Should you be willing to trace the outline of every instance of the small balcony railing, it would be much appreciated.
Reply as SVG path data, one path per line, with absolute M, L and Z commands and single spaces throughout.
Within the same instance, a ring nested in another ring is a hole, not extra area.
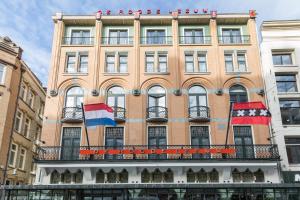
M 172 43 L 172 36 L 149 36 L 147 37 L 141 37 L 141 44 L 154 45 L 164 45 L 166 44 L 171 45 Z
M 201 145 L 162 145 L 158 146 L 144 145 L 128 145 L 115 147 L 109 146 L 82 146 L 74 147 L 50 146 L 40 147 L 35 157 L 36 162 L 49 161 L 81 161 L 85 160 L 94 161 L 118 161 L 123 160 L 125 161 L 140 160 L 212 160 L 226 161 L 227 160 L 241 160 L 250 161 L 261 160 L 278 161 L 280 158 L 277 145 L 265 144 L 263 145 Z
M 211 36 L 179 36 L 179 40 L 180 44 L 211 44 Z
M 63 108 L 62 116 L 62 120 L 60 121 L 65 122 L 71 123 L 70 122 L 76 123 L 76 122 L 78 123 L 83 121 L 83 117 L 82 108 L 80 107 L 67 107 Z
M 202 122 L 200 121 L 205 122 L 211 121 L 210 120 L 210 112 L 209 107 L 205 106 L 192 106 L 194 107 L 189 107 L 189 121 L 193 121 L 198 122 L 196 121 Z
M 133 37 L 131 36 L 127 36 L 129 37 L 102 37 L 101 42 L 102 44 L 107 45 L 132 45 L 133 43 Z
M 63 39 L 62 44 L 65 45 L 93 45 L 94 43 L 94 37 L 63 37 Z
M 126 113 L 126 109 L 121 107 L 113 107 L 114 113 L 114 117 L 115 121 L 120 122 L 125 122 L 126 118 L 125 113 Z
M 148 107 L 147 109 L 147 113 L 146 120 L 150 122 L 150 121 L 153 122 L 164 122 L 168 120 L 168 109 L 166 107 L 158 106 L 151 106 L 153 107 Z
M 233 36 L 219 36 L 219 43 L 222 44 L 250 44 L 250 35 L 237 35 Z

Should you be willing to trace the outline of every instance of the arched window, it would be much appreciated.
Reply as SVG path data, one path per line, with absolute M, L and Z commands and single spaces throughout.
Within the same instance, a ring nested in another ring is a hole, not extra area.
M 190 88 L 188 92 L 189 98 L 189 105 L 190 109 L 192 107 L 198 106 L 196 107 L 203 106 L 207 106 L 207 94 L 206 90 L 203 87 L 196 85 Z
M 253 182 L 254 181 L 254 177 L 252 172 L 248 169 L 246 169 L 245 172 L 242 173 L 242 176 L 243 182 Z
M 126 169 L 123 169 L 121 173 L 119 175 L 119 181 L 122 183 L 128 183 L 128 173 Z
M 233 182 L 241 182 L 241 173 L 235 168 L 232 172 L 232 176 Z
M 161 107 L 166 107 L 166 93 L 164 88 L 160 86 L 152 86 L 148 91 L 148 107 L 160 106 Z
M 191 169 L 190 168 L 187 172 L 187 182 L 192 183 L 194 183 L 196 181 L 195 178 L 195 174 L 193 170 Z
M 104 183 L 105 180 L 104 179 L 105 175 L 103 171 L 102 170 L 98 170 L 96 174 L 96 183 Z
M 149 173 L 147 169 L 144 169 L 141 174 L 141 177 L 142 183 L 150 183 L 151 179 L 151 174 Z
M 77 183 L 82 183 L 83 179 L 83 174 L 81 170 L 79 170 L 75 173 L 74 174 L 74 182 Z
M 215 169 L 214 169 L 210 172 L 209 173 L 209 182 L 219 182 L 219 174 L 217 170 Z
M 117 179 L 117 174 L 113 169 L 111 170 L 110 171 L 107 175 L 107 179 L 108 183 L 116 183 Z
M 123 88 L 118 86 L 112 86 L 107 92 L 107 104 L 111 107 L 115 108 L 119 107 L 121 108 L 125 108 L 125 93 Z
M 164 173 L 164 182 L 171 183 L 175 182 L 174 181 L 173 171 L 170 169 L 169 169 L 165 172 Z
M 201 169 L 197 174 L 197 181 L 202 183 L 206 183 L 207 181 L 207 172 L 203 169 Z
M 71 175 L 70 171 L 66 170 L 62 175 L 62 183 L 67 184 L 71 183 L 72 179 L 72 173 Z
M 260 169 L 258 169 L 255 173 L 254 171 L 255 181 L 256 182 L 265 182 L 264 172 Z
M 163 178 L 162 176 L 162 172 L 158 169 L 154 169 L 156 170 L 153 172 L 153 182 L 156 183 L 161 183 Z
M 230 98 L 230 102 L 247 102 L 248 100 L 247 90 L 243 86 L 239 85 L 236 85 L 232 86 L 229 90 Z
M 72 87 L 66 92 L 65 107 L 81 107 L 81 103 L 83 102 L 84 93 L 81 87 L 77 86 L 73 87 Z
M 55 169 L 51 174 L 50 180 L 50 184 L 58 184 L 60 181 L 60 175 Z

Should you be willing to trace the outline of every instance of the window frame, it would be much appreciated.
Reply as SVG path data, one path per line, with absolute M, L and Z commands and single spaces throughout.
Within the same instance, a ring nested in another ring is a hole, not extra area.
M 272 62 L 273 66 L 278 67 L 293 66 L 295 62 L 294 57 L 294 51 L 273 51 L 271 52 L 272 54 Z M 285 55 L 289 55 L 290 57 L 290 59 L 291 63 L 289 64 L 284 64 L 283 61 L 282 56 Z M 274 56 L 281 56 L 281 64 L 278 64 L 280 65 L 274 63 Z
M 158 52 L 157 55 L 157 67 L 156 72 L 159 73 L 167 73 L 168 71 L 168 53 L 166 52 Z M 166 66 L 165 71 L 162 71 L 160 66 L 162 65 L 160 64 L 164 64 L 164 62 Z M 161 62 L 160 59 L 160 57 L 165 57 L 166 61 Z
M 32 89 L 28 89 L 28 94 L 27 101 L 28 105 L 32 108 L 34 107 L 35 95 Z
M 10 152 L 9 156 L 8 165 L 11 167 L 15 167 L 16 165 L 16 161 L 18 153 L 19 146 L 15 143 L 13 141 L 10 147 Z M 10 162 L 12 154 L 10 153 L 13 151 L 14 153 L 13 163 L 11 164 Z M 16 147 L 16 149 L 15 150 L 12 150 L 12 147 L 14 144 Z
M 194 63 L 195 61 L 194 56 L 194 52 L 186 52 L 184 53 L 185 57 L 185 72 L 188 73 L 193 73 L 197 72 L 195 70 L 195 63 Z M 191 64 L 192 64 L 192 71 L 188 71 L 187 69 L 187 65 L 188 63 Z M 187 56 L 191 56 L 192 57 L 192 61 L 189 61 L 187 62 Z
M 5 83 L 6 72 L 6 68 L 7 68 L 4 64 L 0 63 L 0 71 L 2 71 L 2 77 L 1 75 L 0 78 L 0 85 L 4 85 Z M 2 70 L 1 69 L 2 67 Z
M 202 73 L 206 73 L 208 71 L 207 52 L 206 52 L 201 51 L 197 52 L 197 62 L 198 72 Z M 205 63 L 204 61 L 205 65 L 205 71 L 203 71 L 202 72 L 200 63 L 204 63 L 199 60 L 199 59 L 202 55 L 205 59 Z
M 78 67 L 76 71 L 78 72 L 76 73 L 88 73 L 89 57 L 87 52 L 79 52 L 78 55 Z M 82 68 L 82 62 L 83 64 L 82 60 L 81 59 L 82 57 L 86 57 L 87 61 L 85 62 L 84 62 L 86 65 L 86 71 L 83 71 L 81 70 L 85 68 Z
M 128 73 L 128 53 L 126 52 L 118 52 L 118 59 L 117 57 L 118 61 L 117 68 L 117 73 Z M 125 71 L 121 71 L 121 64 L 126 64 L 126 69 Z M 126 57 L 126 62 L 121 62 L 121 57 Z
M 21 146 L 20 149 L 19 160 L 18 165 L 18 169 L 24 170 L 26 160 L 26 156 L 27 152 L 26 148 L 25 148 Z M 22 164 L 21 168 L 20 166 L 21 156 L 22 158 L 23 157 Z M 24 154 L 22 154 L 22 150 L 24 150 Z
M 144 37 L 145 35 L 146 41 L 145 40 L 144 44 L 151 45 L 163 45 L 168 44 L 168 37 L 167 39 L 168 32 L 166 27 L 147 27 L 149 28 L 145 28 L 145 32 Z M 163 38 L 162 43 L 159 43 L 159 36 L 155 35 L 157 36 L 151 36 L 158 39 L 155 40 L 154 38 L 154 42 L 149 42 L 148 31 L 155 32 L 156 34 L 161 31 L 164 31 L 164 35 Z
M 107 37 L 108 39 L 107 44 L 112 45 L 125 45 L 129 44 L 129 28 L 108 28 L 107 33 Z M 115 43 L 111 43 L 111 37 L 110 35 L 111 31 L 115 31 L 117 32 L 117 36 L 116 38 L 117 42 Z M 120 39 L 121 39 L 120 34 L 121 31 L 127 32 L 127 37 L 123 39 L 126 39 L 126 42 L 124 43 L 122 43 Z
M 145 73 L 155 73 L 156 69 L 155 71 L 155 52 L 146 52 L 145 55 Z M 148 63 L 153 64 L 153 68 L 152 68 L 153 70 L 152 71 L 148 71 L 148 66 L 147 68 L 148 64 Z M 147 61 L 147 57 L 151 57 L 149 56 L 153 57 L 153 62 L 149 62 Z
M 19 120 L 19 124 L 17 128 L 16 129 L 16 124 L 17 120 L 15 120 L 14 129 L 16 131 L 19 133 L 21 132 L 22 126 L 24 115 L 24 113 L 20 110 L 18 109 L 16 112 L 16 118 L 20 119 Z M 20 115 L 22 116 L 18 117 L 18 113 L 22 114 Z
M 203 27 L 184 27 L 183 30 L 183 34 L 184 38 L 183 43 L 186 44 L 205 44 L 205 32 Z M 197 43 L 195 39 L 196 38 L 195 34 L 195 30 L 196 32 L 197 30 L 202 32 L 202 34 L 201 39 L 200 37 L 201 42 Z M 192 36 L 186 36 L 186 31 L 192 31 Z M 189 37 L 192 37 L 192 41 L 193 42 L 189 43 L 185 40 Z
M 27 138 L 28 137 L 30 136 L 31 120 L 27 115 L 25 118 L 24 125 L 24 127 L 22 135 Z M 24 128 L 27 126 L 27 129 Z M 28 123 L 26 122 L 28 119 Z M 26 133 L 25 131 L 26 129 Z
M 224 53 L 224 59 L 225 73 L 248 73 L 249 71 L 248 66 L 248 62 L 247 51 L 245 50 L 233 50 L 235 51 L 229 50 L 225 50 Z M 229 61 L 226 61 L 226 55 L 231 55 L 232 61 L 232 71 L 227 70 L 227 64 L 225 64 Z M 241 54 L 245 55 L 243 56 L 245 60 L 244 61 L 245 65 L 245 69 L 244 71 L 240 70 L 241 68 L 240 69 L 239 55 Z
M 298 77 L 296 73 L 284 73 L 286 74 L 279 73 L 275 73 L 275 79 L 277 88 L 277 92 L 280 93 L 284 93 L 282 94 L 289 93 L 297 93 L 299 92 L 298 81 L 297 82 L 298 78 Z M 285 91 L 279 91 L 278 87 L 278 83 L 294 83 L 294 87 L 295 91 L 289 92 L 285 86 L 285 89 L 284 87 Z M 282 80 L 280 81 L 276 80 L 278 79 L 276 78 L 280 76 L 292 76 L 294 77 L 294 81 L 282 81 Z
M 291 148 L 298 148 L 298 151 L 294 151 L 293 153 L 299 153 L 295 156 L 297 157 L 300 157 L 300 140 L 299 136 L 286 136 L 284 137 L 285 143 L 286 154 L 288 159 L 288 163 L 291 165 L 299 165 L 300 163 L 300 158 L 298 158 L 298 161 L 296 162 L 292 162 L 291 158 L 289 154 L 288 147 Z M 293 143 L 288 144 L 287 141 L 289 139 L 295 139 L 296 137 L 299 141 L 299 143 Z
M 288 121 L 285 121 L 284 121 L 283 117 L 285 117 L 286 117 L 285 115 L 283 116 L 283 114 L 282 110 L 285 109 L 299 109 L 300 111 L 300 99 L 296 98 L 292 99 L 294 98 L 279 98 L 279 103 L 281 118 L 282 125 L 286 126 L 290 125 L 294 126 L 292 125 L 300 125 L 300 121 L 299 119 L 299 123 L 293 123 L 298 121 L 293 120 L 289 122 L 291 123 L 284 123 Z M 297 101 L 299 106 L 294 106 L 292 107 L 293 106 L 288 107 L 282 106 L 281 102 L 283 101 Z M 292 119 L 289 117 L 293 117 L 294 116 L 287 115 L 289 118 L 288 120 Z M 287 112 L 290 113 L 292 112 Z

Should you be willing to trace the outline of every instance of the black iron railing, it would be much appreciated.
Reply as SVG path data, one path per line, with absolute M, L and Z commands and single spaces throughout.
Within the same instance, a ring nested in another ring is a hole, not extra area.
M 127 36 L 129 37 L 102 37 L 101 40 L 101 44 L 108 45 L 129 45 L 133 44 L 133 37 L 131 36 Z
M 62 40 L 63 45 L 93 45 L 94 43 L 94 37 L 63 37 L 63 42 Z
M 179 36 L 179 40 L 180 44 L 211 44 L 211 36 Z
M 250 35 L 233 35 L 235 36 L 231 35 L 233 36 L 219 36 L 219 43 L 222 44 L 250 44 Z
M 147 110 L 147 119 L 156 119 L 154 118 L 163 119 L 167 119 L 168 117 L 168 109 L 166 107 L 158 106 L 151 106 L 153 107 L 148 107 Z
M 275 160 L 279 160 L 280 158 L 277 145 L 266 144 L 264 145 L 208 145 L 162 145 L 158 146 L 142 145 L 130 145 L 114 147 L 108 146 L 80 146 L 76 147 L 48 146 L 40 147 L 35 158 L 36 162 L 43 161 L 57 161 L 96 160 L 102 161 L 109 160 L 111 161 L 116 160 L 120 161 L 121 160 Z
M 146 37 L 141 37 L 141 44 L 148 44 L 150 45 L 155 44 L 153 45 L 158 44 L 172 44 L 172 36 L 150 36 Z
M 65 121 L 81 121 L 83 120 L 83 116 L 82 109 L 81 107 L 67 107 L 63 108 L 62 116 L 62 120 Z
M 114 113 L 114 118 L 118 120 L 124 120 L 126 119 L 125 112 L 126 114 L 126 109 L 121 107 L 113 107 Z
M 192 106 L 194 107 L 189 107 L 189 119 L 196 119 L 209 120 L 210 118 L 210 112 L 209 107 L 205 106 Z

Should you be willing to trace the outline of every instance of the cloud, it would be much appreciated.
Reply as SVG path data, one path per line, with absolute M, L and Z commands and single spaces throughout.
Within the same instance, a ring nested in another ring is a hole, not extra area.
M 108 0 L 32 0 L 7 0 L 0 3 L 0 36 L 8 36 L 16 43 L 24 49 L 24 59 L 36 75 L 40 78 L 45 86 L 47 82 L 48 70 L 50 63 L 51 50 L 53 31 L 53 25 L 51 17 L 56 12 L 62 11 L 68 14 L 90 14 L 95 12 L 100 9 L 104 10 L 109 9 L 116 11 L 120 9 L 128 10 L 129 9 L 161 9 L 163 13 L 171 10 L 182 9 L 207 8 L 210 10 L 218 10 L 218 12 L 227 12 L 234 13 L 247 12 L 251 9 L 256 9 L 259 14 L 258 19 L 258 26 L 263 20 L 282 19 L 300 19 L 299 5 L 298 0 Z

